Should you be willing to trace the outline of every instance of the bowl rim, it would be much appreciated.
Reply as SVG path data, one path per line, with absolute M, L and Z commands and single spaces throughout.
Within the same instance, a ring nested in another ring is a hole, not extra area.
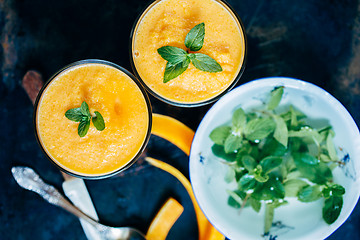
M 206 201 L 204 196 L 201 196 L 197 190 L 200 182 L 198 174 L 193 170 L 197 162 L 199 152 L 201 152 L 200 143 L 208 126 L 216 112 L 223 108 L 223 105 L 232 100 L 241 92 L 252 91 L 258 87 L 275 87 L 281 85 L 285 85 L 285 87 L 295 88 L 301 90 L 305 87 L 310 90 L 315 94 L 321 94 L 323 99 L 326 95 L 326 100 L 330 101 L 329 105 L 333 105 L 339 112 L 350 126 L 356 139 L 351 139 L 357 143 L 352 146 L 359 146 L 354 148 L 355 154 L 360 152 L 360 136 L 359 129 L 355 121 L 345 107 L 338 100 L 325 90 L 314 84 L 306 81 L 288 77 L 267 77 L 265 78 L 261 78 L 247 82 L 233 89 L 215 103 L 207 112 L 200 123 L 195 133 L 192 144 L 189 157 L 189 172 L 191 184 L 195 197 L 201 209 L 206 217 L 214 226 L 220 232 L 228 234 L 232 230 L 228 226 L 221 222 L 217 221 L 214 212 L 209 213 L 209 209 L 205 209 L 204 205 L 208 206 L 209 204 L 205 204 Z M 300 239 L 304 239 L 304 237 L 314 239 L 323 239 L 329 236 L 339 228 L 348 218 L 356 206 L 360 195 L 360 179 L 358 176 L 353 184 L 356 191 L 356 196 L 352 198 L 348 204 L 351 208 L 347 212 L 343 213 L 343 217 L 332 224 L 328 225 L 330 229 L 322 232 L 320 227 L 317 231 L 310 232 L 305 236 L 298 237 Z M 228 237 L 234 238 L 231 233 Z M 246 238 L 250 236 L 242 236 Z

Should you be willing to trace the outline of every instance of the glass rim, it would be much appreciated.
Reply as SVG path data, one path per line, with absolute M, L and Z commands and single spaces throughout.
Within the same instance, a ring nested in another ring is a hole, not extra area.
M 84 179 L 93 180 L 108 178 L 117 174 L 127 169 L 137 161 L 144 151 L 147 145 L 151 135 L 152 123 L 152 109 L 151 105 L 150 100 L 147 93 L 144 89 L 142 85 L 136 77 L 130 72 L 124 68 L 114 63 L 105 60 L 95 59 L 88 59 L 84 60 L 80 60 L 67 65 L 59 70 L 49 78 L 47 82 L 45 82 L 43 86 L 39 92 L 34 103 L 33 122 L 35 133 L 36 140 L 39 145 L 41 150 L 46 157 L 48 159 L 58 168 L 65 173 L 72 176 Z M 48 154 L 44 147 L 42 143 L 38 132 L 37 119 L 39 106 L 42 96 L 46 89 L 49 85 L 58 75 L 71 68 L 77 66 L 84 64 L 101 64 L 113 67 L 122 72 L 132 79 L 136 84 L 140 90 L 145 100 L 148 111 L 148 126 L 146 135 L 144 140 L 136 155 L 129 161 L 116 170 L 107 173 L 101 174 L 82 174 L 75 171 L 72 172 L 71 169 L 67 169 L 62 166 L 54 159 Z
M 212 0 L 214 1 L 222 3 L 227 11 L 229 11 L 237 22 L 242 34 L 244 41 L 244 54 L 242 63 L 240 68 L 236 76 L 228 86 L 228 87 L 218 94 L 210 98 L 206 99 L 202 101 L 186 103 L 182 102 L 173 101 L 169 99 L 163 97 L 158 94 L 149 87 L 147 85 L 143 80 L 138 72 L 136 68 L 135 63 L 133 56 L 133 44 L 135 37 L 136 32 L 140 22 L 150 9 L 158 3 L 164 0 L 154 0 L 145 6 L 136 19 L 131 30 L 130 35 L 129 47 L 130 61 L 131 67 L 135 76 L 149 93 L 156 98 L 164 102 L 173 106 L 189 108 L 202 106 L 207 105 L 216 101 L 228 92 L 237 84 L 241 77 L 245 69 L 247 57 L 247 38 L 244 25 L 240 17 L 233 8 L 227 1 L 223 0 Z

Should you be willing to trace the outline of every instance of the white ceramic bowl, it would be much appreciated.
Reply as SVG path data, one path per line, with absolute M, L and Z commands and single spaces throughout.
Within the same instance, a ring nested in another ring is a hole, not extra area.
M 326 224 L 322 218 L 322 211 L 323 199 L 310 203 L 302 203 L 293 198 L 287 198 L 290 204 L 275 209 L 274 223 L 278 221 L 283 224 L 278 227 L 273 227 L 270 232 L 272 238 L 277 236 L 276 240 L 291 239 L 324 239 L 336 230 L 350 215 L 358 200 L 360 191 L 360 135 L 356 124 L 342 104 L 324 90 L 310 83 L 295 79 L 279 77 L 272 77 L 253 81 L 240 86 L 223 96 L 207 113 L 196 131 L 190 154 L 190 178 L 196 198 L 201 208 L 208 219 L 222 234 L 231 239 L 271 239 L 270 236 L 262 237 L 264 226 L 264 205 L 258 214 L 251 208 L 244 208 L 241 212 L 227 205 L 228 194 L 225 189 L 236 189 L 236 183 L 226 183 L 224 177 L 227 171 L 227 166 L 219 162 L 218 158 L 211 151 L 212 142 L 209 137 L 210 132 L 216 127 L 225 124 L 230 124 L 233 111 L 239 107 L 247 111 L 262 105 L 265 96 L 276 86 L 285 86 L 283 98 L 279 106 L 291 104 L 304 113 L 311 119 L 318 119 L 327 120 L 333 128 L 336 134 L 334 141 L 335 145 L 341 147 L 343 151 L 338 151 L 339 158 L 344 160 L 345 156 L 351 157 L 345 159 L 347 161 L 345 167 L 334 169 L 334 181 L 345 187 L 344 204 L 339 218 L 331 225 Z

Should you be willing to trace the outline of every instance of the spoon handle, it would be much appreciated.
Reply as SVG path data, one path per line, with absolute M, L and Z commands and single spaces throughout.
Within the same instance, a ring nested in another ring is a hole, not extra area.
M 13 167 L 11 171 L 15 179 L 20 186 L 25 189 L 33 191 L 37 193 L 41 196 L 47 201 L 52 204 L 60 207 L 64 209 L 78 217 L 83 219 L 92 225 L 100 231 L 103 230 L 101 225 L 96 221 L 90 217 L 85 214 L 80 210 L 69 202 L 57 189 L 50 185 L 45 183 L 31 168 L 26 167 L 22 167 Z

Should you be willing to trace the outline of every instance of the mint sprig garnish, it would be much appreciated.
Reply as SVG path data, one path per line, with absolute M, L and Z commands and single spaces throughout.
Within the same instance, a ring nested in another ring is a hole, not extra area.
M 203 46 L 205 34 L 205 23 L 200 23 L 191 29 L 187 35 L 185 39 L 185 45 L 189 51 L 176 47 L 170 46 L 163 46 L 157 50 L 161 57 L 167 61 L 164 74 L 163 82 L 166 83 L 182 74 L 189 66 L 190 62 L 198 69 L 202 71 L 209 72 L 221 72 L 222 68 L 220 64 L 215 60 L 209 56 L 205 54 L 201 53 L 190 53 L 190 51 L 199 51 Z
M 91 119 L 94 125 L 97 130 L 101 131 L 105 129 L 105 123 L 103 118 L 101 114 L 97 111 L 94 112 L 95 116 L 92 116 L 90 112 L 88 104 L 84 101 L 79 108 L 76 108 L 70 109 L 65 113 L 65 117 L 72 121 L 79 122 L 78 130 L 78 134 L 80 137 L 84 137 L 87 133 L 89 129 L 90 125 L 90 121 Z

